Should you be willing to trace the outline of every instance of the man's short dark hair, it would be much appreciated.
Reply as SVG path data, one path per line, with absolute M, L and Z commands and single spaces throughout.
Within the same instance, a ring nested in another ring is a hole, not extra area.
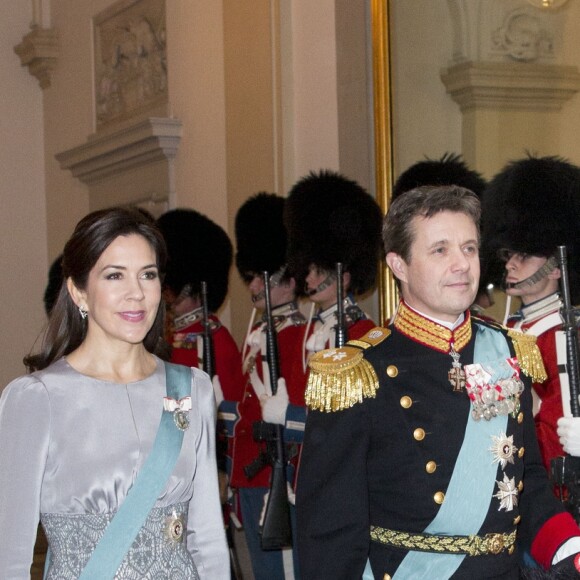
M 446 211 L 465 214 L 473 220 L 479 232 L 479 222 L 481 213 L 479 199 L 472 191 L 462 187 L 451 185 L 449 186 L 424 186 L 413 189 L 406 192 L 393 201 L 383 222 L 382 235 L 385 253 L 393 252 L 401 256 L 405 262 L 409 262 L 412 247 L 415 237 L 412 221 L 415 217 L 429 218 L 440 212 Z

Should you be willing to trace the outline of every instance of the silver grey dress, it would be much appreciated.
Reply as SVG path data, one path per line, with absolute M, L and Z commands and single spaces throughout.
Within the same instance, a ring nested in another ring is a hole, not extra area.
M 81 375 L 62 358 L 46 369 L 17 379 L 5 388 L 0 399 L 0 580 L 28 579 L 39 516 L 46 530 L 52 556 L 48 578 L 77 579 L 111 517 L 120 507 L 151 449 L 160 420 L 166 393 L 164 363 L 158 359 L 155 373 L 144 380 L 124 385 L 95 379 Z M 216 580 L 229 578 L 229 562 L 219 501 L 215 452 L 215 401 L 211 383 L 206 374 L 192 368 L 192 409 L 189 413 L 190 427 L 185 432 L 181 454 L 164 490 L 116 575 L 120 579 L 198 578 Z M 183 523 L 184 533 L 179 535 L 179 520 Z

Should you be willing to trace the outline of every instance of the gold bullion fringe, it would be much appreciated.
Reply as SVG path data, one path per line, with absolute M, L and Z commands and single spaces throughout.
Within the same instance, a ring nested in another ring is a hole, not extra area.
M 547 375 L 542 358 L 541 353 L 536 343 L 536 336 L 526 334 L 513 330 L 509 330 L 508 335 L 513 341 L 514 347 L 521 369 L 535 382 L 542 382 L 547 379 Z
M 306 404 L 310 409 L 328 412 L 340 411 L 351 407 L 367 398 L 374 398 L 379 385 L 379 380 L 371 364 L 363 358 L 361 352 L 361 358 L 356 365 L 350 364 L 341 369 L 325 372 L 316 370 L 311 367 L 305 396 Z

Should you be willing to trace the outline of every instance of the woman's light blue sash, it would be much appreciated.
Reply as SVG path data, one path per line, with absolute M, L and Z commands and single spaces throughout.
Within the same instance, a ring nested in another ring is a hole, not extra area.
M 112 579 L 148 516 L 174 468 L 181 450 L 184 432 L 175 426 L 173 414 L 164 410 L 152 449 L 137 478 L 120 508 L 106 529 L 78 580 L 103 580 Z M 165 363 L 167 396 L 179 400 L 191 394 L 191 368 L 183 366 Z M 50 557 L 47 553 L 47 564 Z M 163 402 L 159 400 L 160 408 Z
M 496 481 L 497 471 L 497 464 L 493 462 L 489 449 L 492 443 L 492 437 L 506 432 L 507 416 L 502 414 L 489 421 L 484 420 L 476 421 L 469 417 L 462 446 L 443 503 L 436 516 L 423 533 L 442 535 L 470 535 L 478 533 L 488 512 Z M 431 580 L 435 578 L 443 580 L 452 576 L 464 559 L 465 555 L 444 554 L 410 551 L 405 557 L 393 577 L 394 580 Z M 504 361 L 511 356 L 507 342 L 502 334 L 489 328 L 476 324 L 477 331 L 474 356 L 474 362 L 482 364 Z

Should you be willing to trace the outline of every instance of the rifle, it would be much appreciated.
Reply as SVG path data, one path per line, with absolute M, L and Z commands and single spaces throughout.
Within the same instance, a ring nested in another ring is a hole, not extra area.
M 337 323 L 335 327 L 335 347 L 340 348 L 348 341 L 348 332 L 344 310 L 343 285 L 343 266 L 341 262 L 337 262 L 336 264 L 337 286 L 337 312 L 336 310 Z
M 203 369 L 209 376 L 211 380 L 215 374 L 215 354 L 212 336 L 211 333 L 211 322 L 209 314 L 207 290 L 207 282 L 203 281 L 201 283 L 202 308 L 203 344 Z
M 282 425 L 273 425 L 273 432 L 275 447 L 275 455 L 271 457 L 272 469 L 270 488 L 261 531 L 261 547 L 265 550 L 279 549 L 292 545 L 292 534 L 285 467 L 285 458 Z M 272 395 L 276 394 L 279 375 L 279 361 L 276 331 L 272 313 L 270 295 L 269 274 L 265 270 L 263 274 L 264 279 L 266 314 L 266 341 L 267 357 Z
M 563 322 L 562 327 L 566 337 L 566 365 L 570 394 L 570 404 L 573 417 L 580 417 L 580 377 L 578 335 L 574 310 L 571 301 L 567 262 L 566 246 L 558 246 L 558 259 L 561 276 L 560 280 L 562 301 L 561 314 Z M 559 491 L 560 499 L 579 524 L 580 522 L 580 457 L 574 457 L 568 456 L 554 458 L 551 463 L 551 476 Z M 564 492 L 564 487 L 567 491 L 567 496 Z

